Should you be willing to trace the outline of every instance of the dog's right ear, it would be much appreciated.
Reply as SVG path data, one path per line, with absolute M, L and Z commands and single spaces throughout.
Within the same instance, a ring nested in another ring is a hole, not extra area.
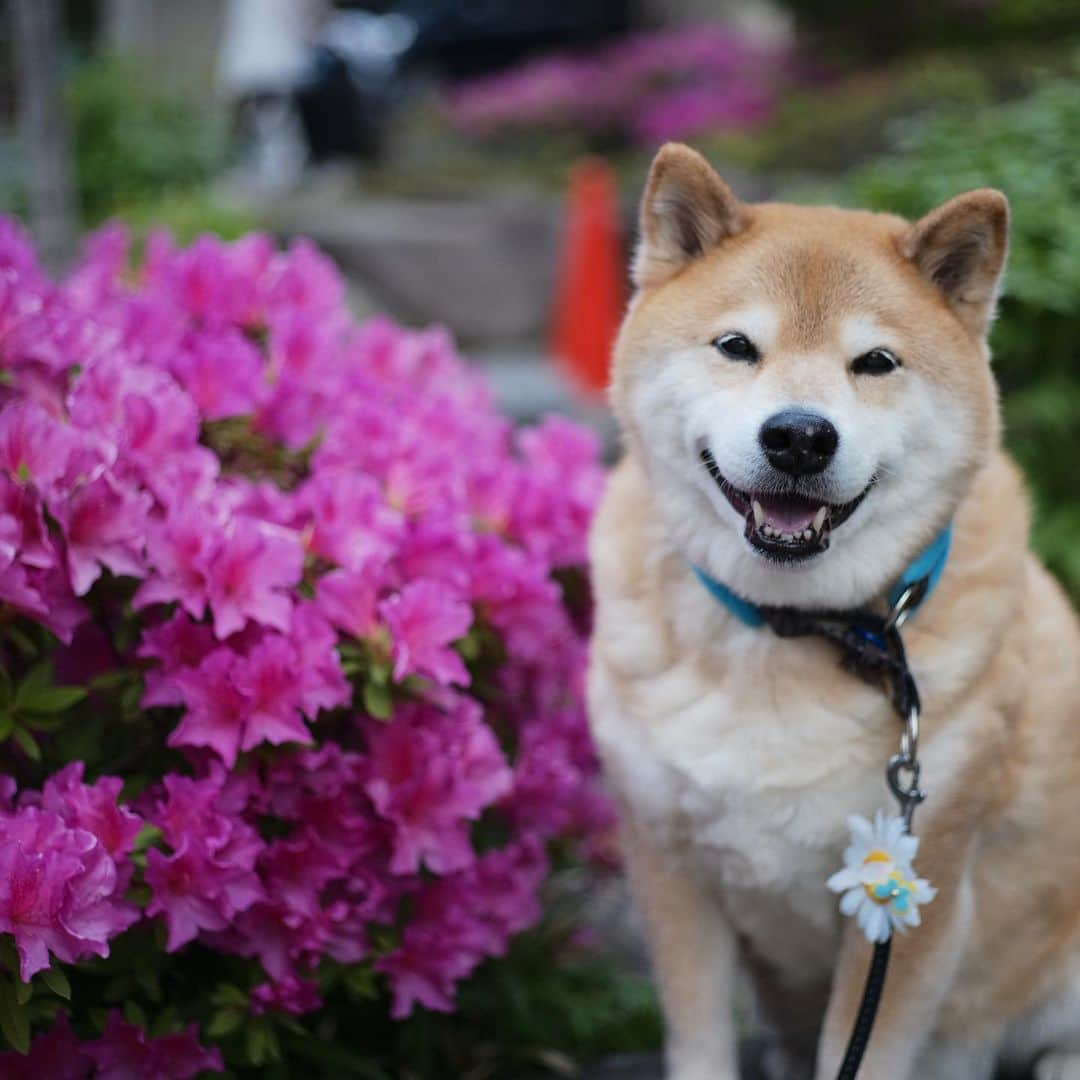
M 700 154 L 683 144 L 667 143 L 659 150 L 652 164 L 641 205 L 639 225 L 640 240 L 633 267 L 633 281 L 639 287 L 658 284 L 673 275 L 688 262 L 703 255 L 726 238 L 740 231 L 745 226 L 745 209 L 727 185 Z

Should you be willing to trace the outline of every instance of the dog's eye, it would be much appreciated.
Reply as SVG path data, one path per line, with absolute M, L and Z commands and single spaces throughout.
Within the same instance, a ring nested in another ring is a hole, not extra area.
M 883 375 L 890 373 L 899 366 L 899 361 L 891 353 L 884 349 L 874 349 L 856 358 L 852 363 L 851 369 L 854 374 Z
M 731 359 L 752 363 L 759 359 L 759 353 L 754 344 L 743 334 L 731 332 L 722 335 L 715 339 L 712 343 L 722 354 Z

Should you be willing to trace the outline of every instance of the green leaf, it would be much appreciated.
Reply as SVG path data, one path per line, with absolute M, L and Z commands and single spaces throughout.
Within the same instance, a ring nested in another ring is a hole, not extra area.
M 378 686 L 386 686 L 391 682 L 392 665 L 385 661 L 372 661 L 370 665 L 369 676 L 372 683 Z
M 208 1025 L 206 1031 L 207 1036 L 211 1039 L 220 1039 L 230 1034 L 238 1028 L 242 1022 L 245 1014 L 241 1010 L 231 1009 L 223 1009 L 215 1014 Z
M 66 718 L 59 714 L 48 715 L 42 714 L 30 714 L 23 717 L 23 723 L 25 727 L 34 732 L 54 732 L 59 730 L 66 724 Z
M 254 1066 L 261 1066 L 280 1058 L 280 1050 L 276 1036 L 268 1021 L 261 1019 L 248 1026 L 246 1050 L 249 1061 Z
M 152 846 L 156 846 L 163 836 L 161 829 L 148 823 L 143 825 L 135 838 L 133 849 L 134 853 L 142 853 Z
M 18 971 L 20 966 L 20 959 L 12 937 L 5 935 L 0 935 L 0 963 L 10 971 Z
M 373 718 L 383 721 L 389 720 L 393 712 L 393 703 L 389 687 L 369 682 L 363 687 L 363 704 L 365 709 Z
M 350 996 L 363 1000 L 373 1000 L 378 997 L 379 990 L 377 976 L 370 966 L 364 965 L 354 965 L 345 971 L 344 982 L 346 989 Z
M 14 717 L 7 709 L 0 710 L 0 741 L 7 739 L 12 734 L 14 727 Z
M 246 1009 L 248 1002 L 248 995 L 238 987 L 230 984 L 219 984 L 213 991 L 210 997 L 211 1004 L 227 1007 L 231 1006 L 241 1009 Z
M 154 1038 L 180 1031 L 183 1025 L 179 1010 L 176 1006 L 168 1006 L 158 1013 L 151 1026 L 149 1032 Z
M 24 658 L 31 658 L 37 656 L 38 652 L 38 648 L 31 638 L 19 628 L 13 625 L 8 625 L 6 632 L 7 636 Z
M 25 728 L 17 727 L 12 731 L 12 736 L 16 742 L 23 751 L 33 762 L 41 762 L 41 751 L 34 737 Z
M 10 980 L 0 977 L 0 1030 L 11 1046 L 21 1054 L 25 1054 L 29 1051 L 30 1041 L 30 1029 L 28 1011 L 17 1003 L 16 992 Z
M 479 633 L 471 629 L 465 636 L 459 639 L 454 646 L 463 659 L 467 662 L 474 662 L 479 656 L 481 652 L 481 643 Z
M 120 709 L 124 720 L 140 719 L 142 715 L 140 706 L 144 688 L 142 680 L 138 680 L 125 687 L 120 696 Z
M 84 687 L 55 686 L 38 688 L 24 694 L 25 684 L 22 684 L 16 696 L 16 708 L 22 711 L 50 714 L 61 713 L 85 699 L 87 692 Z
M 52 992 L 66 1000 L 71 1000 L 71 989 L 69 981 L 65 973 L 60 968 L 49 968 L 39 974 L 42 980 Z
M 25 1005 L 29 1002 L 33 994 L 33 989 L 31 983 L 25 983 L 19 978 L 14 978 L 14 994 L 16 1002 L 20 1006 Z
M 46 657 L 34 664 L 22 679 L 17 689 L 15 701 L 17 706 L 22 704 L 23 694 L 31 694 L 40 689 L 50 686 L 53 682 L 54 670 L 52 660 Z
M 90 680 L 89 688 L 94 691 L 105 691 L 113 689 L 121 685 L 130 678 L 131 672 L 125 668 L 118 668 L 100 673 Z
M 136 1002 L 132 1000 L 128 1000 L 123 1003 L 122 1011 L 126 1020 L 131 1024 L 145 1030 L 148 1025 L 148 1018 L 142 1007 Z

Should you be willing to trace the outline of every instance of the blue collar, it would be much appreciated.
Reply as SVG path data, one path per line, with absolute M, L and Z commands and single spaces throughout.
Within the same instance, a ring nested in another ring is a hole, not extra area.
M 952 528 L 950 523 L 934 540 L 907 568 L 888 595 L 889 605 L 893 605 L 907 588 L 925 581 L 921 595 L 914 599 L 909 610 L 913 613 L 927 599 L 938 583 L 947 561 L 951 542 Z M 758 606 L 739 596 L 722 583 L 714 579 L 694 565 L 694 572 L 710 594 L 747 626 L 760 628 L 765 620 Z

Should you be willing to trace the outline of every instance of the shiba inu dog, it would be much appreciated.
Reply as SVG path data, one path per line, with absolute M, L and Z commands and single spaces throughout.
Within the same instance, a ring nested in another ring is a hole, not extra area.
M 919 870 L 939 889 L 918 930 L 896 938 L 880 1013 L 860 1075 L 871 1080 L 982 1080 L 1003 1069 L 1027 1069 L 1041 1053 L 1080 1047 L 1080 630 L 1066 597 L 1027 549 L 1028 508 L 1021 477 L 1001 448 L 997 396 L 985 341 L 1007 252 L 1008 205 L 1002 193 L 983 189 L 959 195 L 918 220 L 840 209 L 741 203 L 702 157 L 683 145 L 667 145 L 654 161 L 642 203 L 634 296 L 617 342 L 611 394 L 627 450 L 611 478 L 591 539 L 597 611 L 589 678 L 591 724 L 609 781 L 621 805 L 626 863 L 646 924 L 667 1021 L 669 1075 L 677 1080 L 732 1080 L 737 1074 L 732 997 L 737 965 L 748 971 L 763 1021 L 776 1030 L 784 1056 L 777 1077 L 835 1076 L 862 992 L 871 946 L 823 883 L 842 864 L 848 816 L 890 807 L 882 769 L 895 750 L 900 723 L 881 690 L 839 668 L 830 643 L 747 625 L 703 586 L 696 570 L 747 603 L 800 610 L 878 608 L 907 565 L 951 523 L 951 552 L 937 588 L 903 629 L 908 659 L 922 694 L 921 776 L 930 796 L 916 818 Z

